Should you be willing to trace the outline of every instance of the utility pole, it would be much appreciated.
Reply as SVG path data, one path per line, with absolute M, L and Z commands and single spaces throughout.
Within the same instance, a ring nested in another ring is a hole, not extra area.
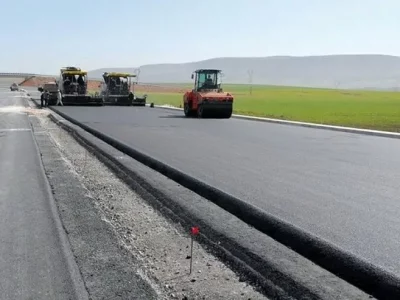
M 136 70 L 136 75 L 137 81 L 139 84 L 139 77 L 141 70 L 142 69 L 138 68 Z
M 252 95 L 252 91 L 253 75 L 253 70 L 251 69 L 252 70 L 248 70 L 249 82 L 249 91 L 250 95 Z

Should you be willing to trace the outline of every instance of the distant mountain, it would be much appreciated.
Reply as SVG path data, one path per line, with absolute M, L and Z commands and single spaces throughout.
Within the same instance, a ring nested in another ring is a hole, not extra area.
M 252 83 L 257 84 L 282 85 L 293 86 L 339 88 L 357 88 L 374 87 L 378 89 L 392 89 L 400 86 L 400 57 L 384 55 L 328 55 L 324 56 L 313 56 L 297 57 L 287 56 L 227 58 L 217 58 L 196 62 L 177 64 L 156 64 L 140 66 L 139 82 L 156 83 L 182 83 L 191 82 L 190 76 L 193 71 L 200 68 L 215 68 L 223 70 L 224 76 L 223 81 L 227 83 L 249 83 L 250 78 L 248 71 L 253 70 Z M 111 68 L 94 70 L 89 72 L 90 79 L 101 78 L 101 74 L 106 71 L 133 72 L 138 68 Z

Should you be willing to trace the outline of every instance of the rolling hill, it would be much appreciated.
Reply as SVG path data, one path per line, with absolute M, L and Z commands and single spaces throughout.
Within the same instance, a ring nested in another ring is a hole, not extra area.
M 253 84 L 259 84 L 337 88 L 357 88 L 392 89 L 400 86 L 400 57 L 384 55 L 328 55 L 326 56 L 313 56 L 297 57 L 289 56 L 226 58 L 217 58 L 196 62 L 177 64 L 156 64 L 140 66 L 140 82 L 155 83 L 180 83 L 191 82 L 190 76 L 193 70 L 200 68 L 215 68 L 222 69 L 224 73 L 224 83 L 249 83 L 248 71 L 253 69 Z M 90 78 L 101 78 L 101 74 L 106 71 L 134 72 L 137 68 L 111 68 L 94 70 L 89 72 Z

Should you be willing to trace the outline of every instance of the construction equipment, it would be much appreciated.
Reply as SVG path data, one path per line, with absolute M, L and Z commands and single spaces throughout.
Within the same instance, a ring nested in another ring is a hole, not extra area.
M 87 94 L 87 82 L 88 84 L 87 76 L 87 72 L 83 71 L 79 68 L 75 67 L 66 67 L 60 69 L 60 78 L 59 76 L 58 86 L 62 95 L 62 101 L 64 105 L 84 104 L 88 105 L 92 104 L 99 105 L 103 105 L 103 102 L 101 98 L 93 98 Z
M 38 91 L 41 92 L 45 92 L 44 97 L 45 95 L 45 99 L 48 105 L 55 105 L 57 102 L 57 96 L 59 90 L 58 85 L 56 82 L 46 82 L 42 87 L 38 87 Z
M 19 88 L 18 84 L 14 83 L 10 86 L 10 90 L 13 91 L 18 91 L 19 89 Z
M 223 91 L 221 81 L 221 70 L 213 69 L 198 69 L 192 75 L 192 79 L 195 79 L 194 89 L 185 93 L 183 97 L 184 113 L 187 118 L 196 115 L 200 118 L 212 117 L 221 118 L 230 118 L 233 110 L 233 96 L 229 93 Z
M 112 105 L 128 105 L 128 106 L 137 104 L 139 102 L 139 105 L 145 105 L 145 98 L 143 103 L 143 101 L 137 101 L 137 100 L 133 92 L 133 84 L 131 78 L 137 77 L 136 75 L 127 73 L 111 72 L 105 72 L 102 76 L 104 81 L 100 85 L 101 89 L 100 96 L 105 104 Z

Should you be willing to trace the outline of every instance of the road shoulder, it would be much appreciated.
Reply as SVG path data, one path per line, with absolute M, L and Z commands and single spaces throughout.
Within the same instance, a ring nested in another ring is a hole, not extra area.
M 120 247 L 114 237 L 114 233 L 111 227 L 105 223 L 97 213 L 89 193 L 81 183 L 76 175 L 68 168 L 67 163 L 63 158 L 40 123 L 37 117 L 31 115 L 31 121 L 34 134 L 41 156 L 44 168 L 66 233 L 74 256 L 81 273 L 90 298 L 95 299 L 158 299 L 158 294 L 148 282 L 137 273 L 137 262 L 127 251 Z

